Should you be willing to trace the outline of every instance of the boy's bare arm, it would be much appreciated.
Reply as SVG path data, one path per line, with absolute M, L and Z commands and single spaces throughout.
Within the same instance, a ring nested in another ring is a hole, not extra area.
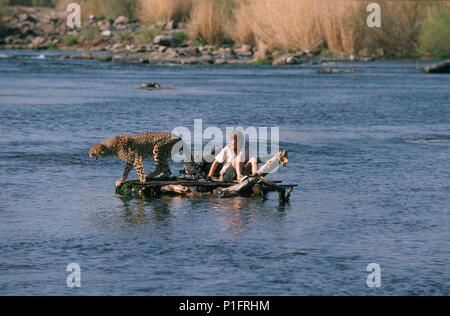
M 214 174 L 216 170 L 219 163 L 217 160 L 214 160 L 213 164 L 212 165 L 208 174 L 208 177 L 211 178 Z

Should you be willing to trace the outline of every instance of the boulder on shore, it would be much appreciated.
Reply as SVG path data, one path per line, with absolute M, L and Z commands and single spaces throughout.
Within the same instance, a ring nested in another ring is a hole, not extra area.
M 129 22 L 128 18 L 124 16 L 118 16 L 115 20 L 113 24 L 114 26 L 128 24 Z
M 427 73 L 440 73 L 438 74 L 446 73 L 450 73 L 450 60 L 436 64 L 423 68 L 423 71 Z
M 274 59 L 273 64 L 274 65 L 296 65 L 308 63 L 312 63 L 313 59 L 312 55 L 309 55 L 303 52 L 300 52 L 296 54 L 283 54 L 280 56 Z
M 101 34 L 103 37 L 107 37 L 107 38 L 112 36 L 112 31 L 109 29 L 107 29 L 103 31 L 102 30 Z
M 153 41 L 153 44 L 167 47 L 174 47 L 178 46 L 179 42 L 171 35 L 159 35 L 155 37 Z
M 47 40 L 46 38 L 42 37 L 37 37 L 33 39 L 30 45 L 31 45 L 32 48 L 38 48 L 44 44 Z

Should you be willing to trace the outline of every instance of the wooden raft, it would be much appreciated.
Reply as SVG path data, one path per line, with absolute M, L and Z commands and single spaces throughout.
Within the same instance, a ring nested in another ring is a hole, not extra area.
M 190 197 L 205 196 L 213 196 L 218 198 L 222 198 L 238 196 L 259 196 L 265 200 L 268 192 L 277 192 L 278 194 L 280 203 L 284 203 L 288 201 L 293 188 L 299 186 L 296 184 L 284 184 L 280 181 L 271 181 L 262 176 L 247 177 L 241 182 L 226 182 L 198 180 L 187 180 L 179 178 L 173 178 L 165 180 L 150 180 L 145 183 L 141 183 L 136 180 L 127 181 L 115 189 L 117 194 L 130 197 L 135 196 L 145 198 L 153 198 L 165 195 L 181 195 Z

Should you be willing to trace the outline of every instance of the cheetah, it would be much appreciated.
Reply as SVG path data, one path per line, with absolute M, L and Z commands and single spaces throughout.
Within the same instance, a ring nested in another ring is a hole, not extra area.
M 93 145 L 90 149 L 89 153 L 90 157 L 101 158 L 114 155 L 119 159 L 126 162 L 124 173 L 115 183 L 116 187 L 120 186 L 127 178 L 130 171 L 134 167 L 141 183 L 145 183 L 146 179 L 143 160 L 152 155 L 155 163 L 155 170 L 148 175 L 149 178 L 163 178 L 171 175 L 171 171 L 168 162 L 168 160 L 171 155 L 172 147 L 182 139 L 177 136 L 169 132 L 155 131 L 133 135 L 121 134 L 115 137 Z

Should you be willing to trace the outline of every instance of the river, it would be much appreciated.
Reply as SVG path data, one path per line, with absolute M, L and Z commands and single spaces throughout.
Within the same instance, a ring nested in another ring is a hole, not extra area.
M 418 71 L 423 62 L 386 61 L 342 63 L 335 67 L 358 68 L 359 73 L 326 75 L 316 73 L 320 66 L 261 66 L 129 65 L 94 61 L 51 58 L 55 53 L 4 51 L 0 53 L 0 295 L 91 295 L 423 295 L 450 294 L 449 244 L 450 240 L 450 76 L 425 74 Z M 275 193 L 265 202 L 254 198 L 231 198 L 227 199 L 166 197 L 152 200 L 124 200 L 114 194 L 114 183 L 122 172 L 123 164 L 114 158 L 95 160 L 87 156 L 90 145 L 122 132 L 133 133 L 152 130 L 171 130 L 179 125 L 193 128 L 194 119 L 203 119 L 203 126 L 256 126 L 279 127 L 281 143 L 289 152 L 289 165 L 271 177 L 299 184 L 288 205 L 279 206 Z M 81 287 L 73 289 L 66 286 L 67 264 L 74 262 L 81 267 Z M 372 289 L 367 284 L 369 263 L 377 263 L 381 269 L 381 287 Z M 136 88 L 142 81 L 155 81 L 174 90 L 144 91 Z

